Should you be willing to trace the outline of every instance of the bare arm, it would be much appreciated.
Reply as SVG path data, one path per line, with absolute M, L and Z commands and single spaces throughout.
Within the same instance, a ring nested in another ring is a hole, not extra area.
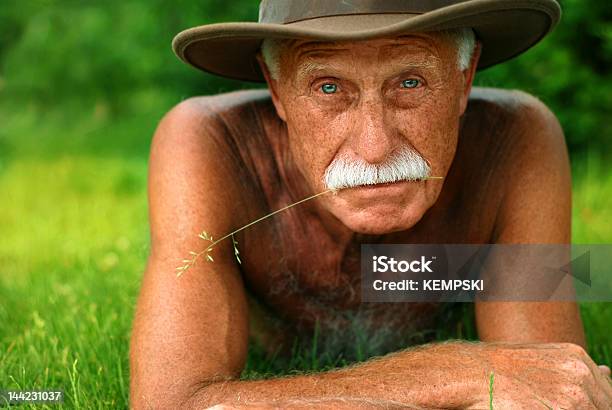
M 569 160 L 563 132 L 555 116 L 543 103 L 531 96 L 518 92 L 516 96 L 519 107 L 517 115 L 516 134 L 519 139 L 518 148 L 509 160 L 513 168 L 510 184 L 498 213 L 496 243 L 505 244 L 571 244 L 571 176 Z M 477 327 L 480 339 L 485 342 L 542 343 L 571 343 L 570 348 L 579 354 L 579 360 L 572 366 L 573 370 L 580 368 L 591 378 L 592 387 L 588 389 L 566 388 L 559 393 L 562 398 L 574 398 L 574 405 L 594 405 L 601 409 L 612 400 L 609 380 L 610 370 L 605 366 L 596 367 L 585 351 L 586 345 L 583 327 L 577 303 L 561 301 L 518 302 L 475 302 Z M 559 377 L 553 372 L 550 377 L 540 380 L 543 385 L 551 383 L 553 377 Z M 545 403 L 554 405 L 559 402 L 541 400 Z
M 612 387 L 581 347 L 574 344 L 523 344 L 450 342 L 428 345 L 405 351 L 395 353 L 348 368 L 322 373 L 254 381 L 230 381 L 206 385 L 190 398 L 185 408 L 201 409 L 220 402 L 227 408 L 292 408 L 459 408 L 488 409 L 490 375 L 495 373 L 495 408 L 537 408 L 543 403 L 554 408 L 604 408 L 612 396 Z
M 507 244 L 569 244 L 571 223 L 571 179 L 568 155 L 562 130 L 554 115 L 540 102 L 527 94 L 516 92 L 516 119 L 513 134 L 517 139 L 516 148 L 512 152 L 508 162 L 512 166 L 511 179 L 498 214 L 496 243 Z M 529 343 L 541 342 L 570 342 L 586 347 L 583 329 L 576 302 L 494 302 L 476 303 L 476 317 L 480 339 L 484 341 L 503 341 Z
M 167 114 L 159 126 L 152 143 L 149 168 L 149 197 L 151 236 L 151 251 L 144 276 L 136 313 L 131 342 L 131 403 L 134 408 L 177 408 L 205 383 L 218 379 L 236 378 L 240 373 L 246 360 L 248 331 L 247 308 L 241 279 L 228 243 L 222 243 L 215 247 L 215 264 L 207 263 L 202 260 L 177 279 L 175 269 L 191 250 L 198 251 L 208 244 L 196 236 L 205 229 L 213 233 L 225 233 L 231 226 L 230 215 L 239 215 L 236 207 L 240 206 L 240 197 L 225 176 L 230 172 L 228 161 L 218 161 L 219 156 L 227 157 L 216 139 L 219 132 L 208 117 L 207 100 L 185 101 Z

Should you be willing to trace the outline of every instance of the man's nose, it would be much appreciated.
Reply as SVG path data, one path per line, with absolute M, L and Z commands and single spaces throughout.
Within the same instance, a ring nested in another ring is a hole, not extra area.
M 355 108 L 354 116 L 351 120 L 351 134 L 352 138 L 351 145 L 355 155 L 372 164 L 381 163 L 385 161 L 397 145 L 397 140 L 393 134 L 393 130 L 385 117 L 385 110 L 381 99 L 369 99 L 371 100 L 361 102 L 359 106 Z

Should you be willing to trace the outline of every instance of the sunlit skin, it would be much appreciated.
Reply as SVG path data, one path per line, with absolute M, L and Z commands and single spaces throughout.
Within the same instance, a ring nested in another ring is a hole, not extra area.
M 269 90 L 252 90 L 189 99 L 176 106 L 161 120 L 152 142 L 149 169 L 149 197 L 151 248 L 136 311 L 130 349 L 130 403 L 132 408 L 199 409 L 222 404 L 219 408 L 422 408 L 489 409 L 489 374 L 495 372 L 495 408 L 604 408 L 612 399 L 608 369 L 599 369 L 584 350 L 585 339 L 577 304 L 570 302 L 475 302 L 474 307 L 479 343 L 450 342 L 403 350 L 414 343 L 410 337 L 435 326 L 441 303 L 360 303 L 360 244 L 365 243 L 569 243 L 571 220 L 571 182 L 568 156 L 560 123 L 543 103 L 523 92 L 471 87 L 480 48 L 476 50 L 469 68 L 460 72 L 454 45 L 448 38 L 432 33 L 357 42 L 321 43 L 295 40 L 281 57 L 280 82 L 273 80 L 262 64 Z M 323 195 L 237 233 L 242 264 L 236 262 L 231 241 L 220 242 L 214 248 L 214 263 L 198 263 L 177 279 L 174 268 L 191 251 L 207 246 L 196 235 L 204 229 L 217 238 L 286 205 L 325 190 L 322 175 L 338 154 L 378 164 L 405 144 L 420 153 L 440 179 L 347 189 Z M 343 353 L 355 348 L 355 326 L 372 348 L 378 339 L 382 351 L 396 353 L 341 370 L 262 380 L 240 380 L 251 340 L 273 353 L 289 352 L 295 337 L 311 341 L 316 328 L 319 346 L 337 347 Z
M 360 42 L 334 44 L 306 41 L 293 42 L 289 52 L 282 53 L 280 82 L 268 79 L 279 116 L 287 123 L 290 148 L 297 166 L 313 193 L 325 190 L 322 179 L 326 168 L 336 155 L 342 154 L 374 163 L 382 163 L 399 147 L 407 144 L 427 160 L 434 176 L 446 176 L 455 154 L 460 118 L 466 107 L 473 71 L 460 72 L 457 68 L 455 44 L 448 38 L 429 34 L 423 34 Z M 338 195 L 325 197 L 320 203 L 332 214 L 348 229 L 355 232 L 377 234 L 405 230 L 414 225 L 437 199 L 443 186 L 443 180 L 427 180 L 419 182 L 404 182 L 381 187 L 366 187 L 343 190 Z

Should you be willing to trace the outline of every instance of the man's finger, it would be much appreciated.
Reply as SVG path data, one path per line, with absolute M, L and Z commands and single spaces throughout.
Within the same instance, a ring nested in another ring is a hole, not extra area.
M 606 365 L 598 365 L 598 367 L 603 374 L 609 377 L 611 376 L 611 369 Z

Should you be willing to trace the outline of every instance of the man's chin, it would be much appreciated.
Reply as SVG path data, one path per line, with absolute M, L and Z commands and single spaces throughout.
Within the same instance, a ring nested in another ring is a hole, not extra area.
M 420 182 L 415 182 L 343 189 L 331 198 L 331 212 L 346 226 L 354 232 L 366 234 L 382 234 L 400 231 L 409 229 L 420 220 L 429 207 L 425 199 L 424 190 L 416 185 Z
M 385 217 L 377 215 L 361 215 L 344 218 L 340 217 L 340 219 L 348 228 L 354 232 L 363 234 L 378 235 L 386 234 L 394 232 L 404 231 L 411 228 L 421 219 L 422 215 L 400 215 L 402 216 L 390 215 Z

